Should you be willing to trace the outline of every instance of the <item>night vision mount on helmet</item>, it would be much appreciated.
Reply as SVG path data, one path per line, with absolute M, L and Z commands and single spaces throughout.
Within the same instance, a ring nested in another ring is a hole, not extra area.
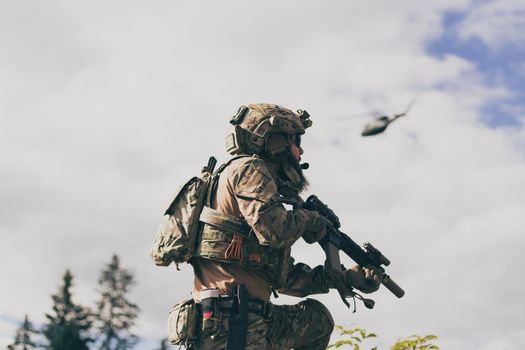
M 229 153 L 233 155 L 244 153 L 249 154 L 268 155 L 266 156 L 274 157 L 284 153 L 289 150 L 291 135 L 304 134 L 306 129 L 312 125 L 308 112 L 299 109 L 296 114 L 290 110 L 274 104 L 266 104 L 262 103 L 241 106 L 235 116 L 229 122 L 234 126 L 231 133 L 226 136 L 226 148 Z

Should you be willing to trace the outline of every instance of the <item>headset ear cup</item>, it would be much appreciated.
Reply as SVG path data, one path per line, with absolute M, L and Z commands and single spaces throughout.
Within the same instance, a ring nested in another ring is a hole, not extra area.
M 290 139 L 288 135 L 282 134 L 272 134 L 267 138 L 266 143 L 266 153 L 272 158 L 277 158 L 283 155 L 285 155 L 289 152 L 290 144 Z
M 239 126 L 235 125 L 231 133 L 227 135 L 225 140 L 226 146 L 226 151 L 232 155 L 240 154 L 245 152 L 245 133 L 243 129 Z

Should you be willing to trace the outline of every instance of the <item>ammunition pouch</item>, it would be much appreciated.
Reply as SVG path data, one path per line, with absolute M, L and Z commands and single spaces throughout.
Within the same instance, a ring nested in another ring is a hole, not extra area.
M 196 342 L 198 334 L 198 315 L 195 303 L 193 299 L 187 299 L 176 304 L 169 312 L 168 325 L 168 340 L 172 345 L 187 346 Z

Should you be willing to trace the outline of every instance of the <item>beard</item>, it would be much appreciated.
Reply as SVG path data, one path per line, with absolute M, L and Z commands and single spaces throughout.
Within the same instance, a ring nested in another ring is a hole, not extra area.
M 309 182 L 305 176 L 303 170 L 300 165 L 299 161 L 298 161 L 289 153 L 284 161 L 283 161 L 281 169 L 281 175 L 286 182 L 289 188 L 290 187 L 299 194 L 307 190 L 309 186 Z

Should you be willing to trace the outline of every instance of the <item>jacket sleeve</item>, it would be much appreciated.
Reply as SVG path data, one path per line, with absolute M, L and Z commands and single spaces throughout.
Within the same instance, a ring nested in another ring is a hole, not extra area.
M 270 170 L 265 162 L 256 158 L 250 158 L 235 170 L 231 176 L 231 182 L 242 216 L 252 228 L 258 239 L 260 244 L 276 248 L 289 247 L 305 233 L 312 233 L 316 235 L 324 235 L 325 229 L 325 223 L 317 212 L 304 209 L 288 210 L 283 206 L 277 185 Z
M 317 294 L 328 293 L 330 287 L 325 275 L 323 266 L 319 265 L 312 269 L 308 265 L 301 263 L 294 264 L 294 259 L 290 258 L 289 264 L 290 264 L 287 280 L 285 286 L 279 289 L 278 292 L 289 295 L 299 297 L 304 297 L 313 294 Z

